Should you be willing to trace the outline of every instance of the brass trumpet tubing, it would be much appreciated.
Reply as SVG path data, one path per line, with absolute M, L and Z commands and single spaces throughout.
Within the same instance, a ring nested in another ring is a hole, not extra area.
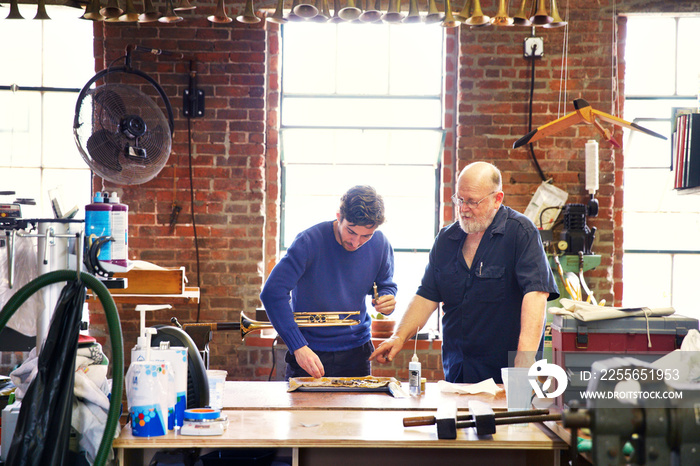
M 172 2 L 171 0 L 166 0 L 166 12 L 158 20 L 159 22 L 166 23 L 174 23 L 182 21 L 184 19 L 175 13 Z
M 369 8 L 369 0 L 368 1 L 368 7 L 362 13 L 359 18 L 360 21 L 369 23 L 374 22 L 381 21 L 382 16 L 381 7 L 381 0 L 376 0 L 373 8 Z
M 175 12 L 176 11 L 191 10 L 196 9 L 196 6 L 192 5 L 189 1 L 190 0 L 180 0 L 180 1 L 177 7 L 174 7 Z
M 344 22 L 344 20 L 339 16 L 340 4 L 340 0 L 333 0 L 333 4 L 334 12 L 333 16 L 330 18 L 329 22 L 334 23 Z
M 544 25 L 545 28 L 556 28 L 566 26 L 567 22 L 563 20 L 559 14 L 557 7 L 556 0 L 551 0 L 550 5 L 551 10 L 552 22 Z
M 109 0 L 106 6 L 100 10 L 100 14 L 107 20 L 120 17 L 119 16 L 124 12 L 119 6 L 118 0 Z
M 440 14 L 436 4 L 435 0 L 428 0 L 428 11 L 426 16 L 424 19 L 425 23 L 428 24 L 434 23 L 440 21 Z
M 315 6 L 318 11 L 318 14 L 310 19 L 311 21 L 319 23 L 323 23 L 327 22 L 330 18 L 330 14 L 327 2 L 327 0 L 316 0 L 316 4 Z
M 253 0 L 246 0 L 244 14 L 236 17 L 236 20 L 242 23 L 249 24 L 253 24 L 257 23 L 261 21 L 261 19 L 255 15 L 253 4 Z
M 294 312 L 294 321 L 301 327 L 318 327 L 341 326 L 351 326 L 359 324 L 359 321 L 350 319 L 349 315 L 358 315 L 361 311 L 351 311 L 347 312 Z M 270 329 L 274 328 L 270 322 L 262 322 L 251 319 L 241 311 L 240 324 L 241 337 L 245 337 L 249 332 L 265 329 Z M 222 324 L 218 324 L 216 328 L 220 329 Z M 342 320 L 339 315 L 346 315 Z
M 409 0 L 409 10 L 408 15 L 404 18 L 403 22 L 408 24 L 421 22 L 422 20 L 419 9 L 418 5 L 417 0 Z
M 91 0 L 86 7 L 84 14 L 81 17 L 81 19 L 96 21 L 101 21 L 105 19 L 100 13 L 100 0 Z
M 125 9 L 123 14 L 119 16 L 119 21 L 124 22 L 137 22 L 139 18 L 139 15 L 134 5 L 133 0 L 126 0 Z
M 459 13 L 455 15 L 455 18 L 459 21 L 463 23 L 465 23 L 467 20 L 471 15 L 471 0 L 465 0 L 465 2 L 462 9 Z
M 509 0 L 499 0 L 499 6 L 496 15 L 491 18 L 491 22 L 494 26 L 505 27 L 513 26 L 514 20 L 513 18 L 508 16 L 508 12 Z
M 404 19 L 404 15 L 401 12 L 401 0 L 389 0 L 389 4 L 387 12 L 382 16 L 382 20 L 389 23 L 396 23 L 400 22 Z
M 459 21 L 456 20 L 453 14 L 451 6 L 451 0 L 445 0 L 445 16 L 443 20 L 440 25 L 446 28 L 450 28 L 459 26 Z
M 217 0 L 216 10 L 214 14 L 207 17 L 208 21 L 213 23 L 224 24 L 234 21 L 226 14 L 224 0 Z
M 356 7 L 354 0 L 348 0 L 346 7 L 340 9 L 338 15 L 345 21 L 352 21 L 358 19 L 362 12 L 362 10 Z
M 158 20 L 162 15 L 154 6 L 152 0 L 144 0 L 144 12 L 139 16 L 138 21 L 141 22 L 154 22 Z
M 527 0 L 521 0 L 520 6 L 513 18 L 515 26 L 523 26 L 527 27 L 532 25 L 531 21 L 525 12 L 527 5 Z
M 35 17 L 32 19 L 37 20 L 50 20 L 51 18 L 47 15 L 45 0 L 39 0 L 37 4 L 37 11 Z
M 473 26 L 480 26 L 490 24 L 490 17 L 485 15 L 484 14 L 481 8 L 480 1 L 478 0 L 473 0 L 473 8 L 472 15 L 464 23 Z
M 535 13 L 529 18 L 533 25 L 538 26 L 542 26 L 551 23 L 553 19 L 552 17 L 548 15 L 545 4 L 545 0 L 536 0 L 537 9 L 536 9 Z
M 314 17 L 318 15 L 319 11 L 317 7 L 310 3 L 301 3 L 293 8 L 293 13 L 304 19 L 309 19 Z
M 298 21 L 302 21 L 305 19 L 301 17 L 294 13 L 294 9 L 298 4 L 298 0 L 293 0 L 290 12 L 287 16 L 287 20 L 293 22 Z
M 272 16 L 267 16 L 266 20 L 274 23 L 281 24 L 287 23 L 288 21 L 284 16 L 284 0 L 278 0 L 275 11 Z

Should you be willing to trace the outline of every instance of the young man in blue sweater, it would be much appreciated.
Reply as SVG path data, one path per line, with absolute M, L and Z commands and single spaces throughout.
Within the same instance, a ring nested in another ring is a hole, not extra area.
M 373 351 L 370 328 L 371 319 L 366 311 L 365 296 L 373 294 L 373 286 L 376 282 L 379 298 L 372 302 L 376 311 L 386 315 L 393 313 L 397 288 L 393 280 L 394 263 L 392 246 L 378 228 L 385 221 L 383 200 L 371 186 L 354 186 L 342 196 L 337 219 L 320 223 L 298 234 L 284 256 L 270 273 L 260 296 L 272 324 L 288 347 L 286 377 L 356 377 L 370 374 L 369 356 Z M 294 312 L 340 312 L 360 311 L 357 325 L 320 327 L 299 326 L 294 319 Z

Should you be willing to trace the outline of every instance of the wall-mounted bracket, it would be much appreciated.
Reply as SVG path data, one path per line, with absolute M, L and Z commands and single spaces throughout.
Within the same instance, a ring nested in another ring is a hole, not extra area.
M 539 37 L 527 37 L 524 41 L 524 57 L 527 58 L 531 57 L 538 58 L 542 58 L 544 54 L 544 43 L 543 38 Z

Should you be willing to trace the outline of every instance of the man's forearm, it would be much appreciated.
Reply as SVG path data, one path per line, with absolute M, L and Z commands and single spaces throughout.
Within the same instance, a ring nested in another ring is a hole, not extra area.
M 536 352 L 539 346 L 544 326 L 546 307 L 548 292 L 530 292 L 525 295 L 523 299 L 521 311 L 521 327 L 518 344 L 518 352 Z

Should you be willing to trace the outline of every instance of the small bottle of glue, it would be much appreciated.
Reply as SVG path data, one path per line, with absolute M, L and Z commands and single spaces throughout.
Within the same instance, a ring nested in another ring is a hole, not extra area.
M 417 350 L 418 330 L 415 337 L 414 354 L 412 357 L 411 362 L 409 362 L 409 391 L 410 395 L 415 396 L 419 396 L 421 393 L 421 364 L 418 358 L 417 354 Z

